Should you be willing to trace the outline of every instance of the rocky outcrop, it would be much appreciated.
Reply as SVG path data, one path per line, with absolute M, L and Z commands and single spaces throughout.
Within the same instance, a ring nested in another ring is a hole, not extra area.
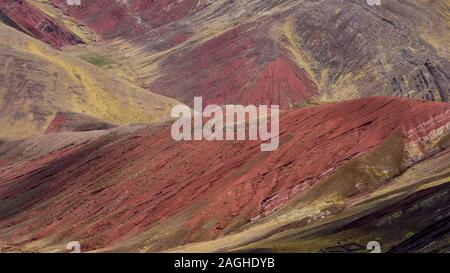
M 295 40 L 299 49 L 311 63 L 313 69 L 328 89 L 326 95 L 332 97 L 340 97 L 339 89 L 351 91 L 353 97 L 381 94 L 448 102 L 449 80 L 437 70 L 447 71 L 450 67 L 445 55 L 440 57 L 429 43 L 421 38 L 425 36 L 420 30 L 421 24 L 435 25 L 435 29 L 429 30 L 437 34 L 441 31 L 446 19 L 438 16 L 429 19 L 426 14 L 431 13 L 433 4 L 402 3 L 394 2 L 385 3 L 378 8 L 369 8 L 363 1 L 358 3 L 354 1 L 336 1 L 332 2 L 323 2 L 317 5 L 308 7 L 293 14 L 293 29 L 296 34 Z M 349 90 L 349 85 L 353 85 L 353 91 Z M 409 17 L 418 20 L 411 22 Z M 351 74 L 352 80 L 346 77 Z

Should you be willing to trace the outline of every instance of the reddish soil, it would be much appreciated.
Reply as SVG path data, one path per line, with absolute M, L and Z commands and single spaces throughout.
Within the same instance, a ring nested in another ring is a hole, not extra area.
M 338 166 L 373 149 L 393 134 L 403 133 L 404 143 L 425 141 L 427 135 L 434 130 L 448 125 L 450 121 L 450 105 L 442 103 L 433 103 L 395 98 L 375 97 L 285 112 L 280 119 L 280 146 L 277 151 L 269 153 L 260 152 L 260 141 L 229 142 L 225 141 L 199 141 L 175 142 L 170 135 L 170 125 L 152 126 L 124 136 L 112 133 L 80 146 L 66 148 L 34 160 L 0 166 L 0 227 L 9 238 L 20 242 L 52 237 L 51 241 L 58 242 L 67 240 L 69 236 L 83 242 L 83 246 L 89 249 L 104 247 L 142 233 L 152 227 L 163 225 L 173 216 L 186 216 L 186 220 L 178 220 L 176 227 L 165 227 L 167 234 L 179 228 L 186 230 L 170 245 L 215 238 L 223 234 L 234 224 L 238 227 L 253 217 L 268 214 L 311 186 L 333 173 Z M 162 244 L 161 249 L 170 246 Z
M 10 19 L 14 24 L 14 26 L 40 40 L 57 48 L 60 48 L 66 45 L 82 44 L 82 40 L 63 26 L 60 25 L 44 13 L 30 4 L 26 1 L 8 0 L 2 0 L 0 3 L 0 11 Z
M 160 27 L 187 16 L 196 11 L 198 0 L 186 0 L 182 1 L 172 0 L 155 1 L 137 0 L 129 1 L 129 4 L 119 3 L 118 1 L 100 0 L 83 0 L 83 6 L 68 6 L 65 0 L 53 0 L 53 4 L 62 9 L 65 13 L 79 21 L 95 31 L 103 38 L 108 39 L 126 36 L 135 37 L 136 34 Z
M 283 109 L 287 109 L 295 105 L 305 105 L 307 100 L 317 95 L 318 91 L 316 86 L 308 77 L 305 71 L 297 66 L 279 49 L 274 41 L 265 37 L 268 25 L 248 24 L 232 29 L 192 49 L 182 50 L 179 55 L 168 58 L 162 65 L 162 71 L 170 71 L 170 73 L 165 73 L 150 86 L 151 90 L 166 96 L 177 98 L 187 104 L 192 105 L 194 96 L 202 96 L 205 104 L 247 104 L 272 104 L 279 105 Z
M 109 129 L 115 127 L 114 125 L 107 123 L 93 117 L 83 114 L 68 112 L 58 112 L 48 127 L 45 133 L 47 134 L 51 133 L 64 132 L 76 132 L 96 130 L 102 130 Z

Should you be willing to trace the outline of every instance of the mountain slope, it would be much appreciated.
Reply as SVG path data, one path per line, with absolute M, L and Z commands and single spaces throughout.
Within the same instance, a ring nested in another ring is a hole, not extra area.
M 177 101 L 153 94 L 111 74 L 83 61 L 56 50 L 6 25 L 0 24 L 0 123 L 2 128 L 9 128 L 0 132 L 0 137 L 13 138 L 26 137 L 44 132 L 57 112 L 75 112 L 85 114 L 113 124 L 120 124 L 157 121 L 170 119 L 170 111 L 173 105 L 179 104 Z
M 2 18 L 5 23 L 36 38 L 57 48 L 60 48 L 66 45 L 73 45 L 82 43 L 81 39 L 64 27 L 64 25 L 59 24 L 53 20 L 44 13 L 30 4 L 28 1 L 2 0 L 0 3 L 0 18 Z
M 381 243 L 381 252 L 448 252 L 450 226 L 448 221 L 450 190 L 450 151 L 448 148 L 419 163 L 375 190 L 349 196 L 345 191 L 349 178 L 336 176 L 331 178 L 328 184 L 317 185 L 310 190 L 299 196 L 283 209 L 265 219 L 251 223 L 234 233 L 212 241 L 190 244 L 168 250 L 172 252 L 215 252 L 219 251 L 250 252 L 323 252 L 333 253 L 368 252 L 366 248 L 368 243 L 375 240 Z M 330 202 L 330 197 L 338 200 Z
M 157 1 L 145 4 L 139 0 L 125 1 L 84 1 L 82 7 L 69 7 L 62 1 L 51 1 L 70 16 L 103 37 L 101 52 L 112 52 L 124 60 L 120 72 L 139 85 L 158 93 L 178 99 L 190 105 L 194 95 L 202 95 L 212 103 L 278 103 L 284 108 L 320 101 L 333 101 L 377 95 L 387 95 L 447 102 L 449 98 L 449 41 L 449 1 L 389 1 L 380 6 L 369 6 L 366 1 L 348 0 L 326 1 L 277 1 L 271 0 L 211 1 Z M 280 59 L 288 63 L 283 69 L 293 76 L 285 80 L 277 73 L 266 74 Z M 304 92 L 299 91 L 293 92 L 291 86 L 304 86 Z M 277 92 L 263 86 L 274 86 Z M 162 8 L 155 11 L 155 5 Z M 125 31 L 126 27 L 134 31 Z
M 3 250 L 40 251 L 61 251 L 65 242 L 75 239 L 81 241 L 85 251 L 103 248 L 130 251 L 158 251 L 189 243 L 214 239 L 222 235 L 236 232 L 245 225 L 268 222 L 271 228 L 300 219 L 294 213 L 280 221 L 270 222 L 271 216 L 284 211 L 284 207 L 306 193 L 317 197 L 317 188 L 339 189 L 341 198 L 319 193 L 319 204 L 310 204 L 303 209 L 314 215 L 314 211 L 329 210 L 332 215 L 339 214 L 346 206 L 342 205 L 356 195 L 366 199 L 368 194 L 393 181 L 407 169 L 437 152 L 446 149 L 449 135 L 449 105 L 382 97 L 364 99 L 286 112 L 281 117 L 280 149 L 272 153 L 260 153 L 258 141 L 234 142 L 201 141 L 177 142 L 170 137 L 170 124 L 120 131 L 113 129 L 78 145 L 63 145 L 44 156 L 18 157 L 29 144 L 23 143 L 3 144 L 0 192 L 0 241 L 11 247 Z M 49 136 L 56 142 L 58 134 Z M 443 164 L 444 171 L 448 171 L 448 164 Z
M 231 251 L 264 252 L 366 252 L 366 243 L 375 240 L 381 242 L 383 252 L 449 252 L 450 216 L 450 92 L 449 57 L 450 2 L 445 0 L 418 0 L 382 1 L 382 6 L 369 6 L 365 0 L 182 0 L 81 0 L 81 6 L 68 6 L 66 0 L 0 0 L 0 226 L 0 252 L 62 252 L 69 241 L 81 241 L 82 251 L 105 252 L 214 252 Z M 282 109 L 280 119 L 280 148 L 272 152 L 260 152 L 261 141 L 175 141 L 171 135 L 170 110 L 176 104 L 192 105 L 194 96 L 202 96 L 204 104 L 278 104 Z
M 51 133 L 68 132 L 93 131 L 91 130 L 104 130 L 116 127 L 109 123 L 104 122 L 100 120 L 84 114 L 69 112 L 57 112 L 55 117 L 50 124 L 45 132 L 47 134 Z

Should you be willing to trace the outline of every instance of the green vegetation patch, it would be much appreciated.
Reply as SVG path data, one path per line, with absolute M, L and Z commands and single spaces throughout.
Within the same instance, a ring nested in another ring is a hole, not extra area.
M 107 67 L 111 65 L 117 64 L 117 62 L 113 59 L 107 56 L 101 55 L 94 53 L 88 53 L 78 56 L 81 59 L 97 66 L 102 67 Z

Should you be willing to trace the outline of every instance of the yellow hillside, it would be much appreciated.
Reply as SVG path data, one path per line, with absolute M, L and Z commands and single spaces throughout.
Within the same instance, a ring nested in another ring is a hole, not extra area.
M 179 103 L 175 100 L 154 94 L 95 66 L 57 50 L 5 25 L 0 24 L 0 92 L 0 138 L 19 138 L 26 137 L 43 132 L 57 111 L 69 111 L 87 114 L 114 124 L 141 123 L 154 122 L 170 118 L 170 111 L 172 106 Z

